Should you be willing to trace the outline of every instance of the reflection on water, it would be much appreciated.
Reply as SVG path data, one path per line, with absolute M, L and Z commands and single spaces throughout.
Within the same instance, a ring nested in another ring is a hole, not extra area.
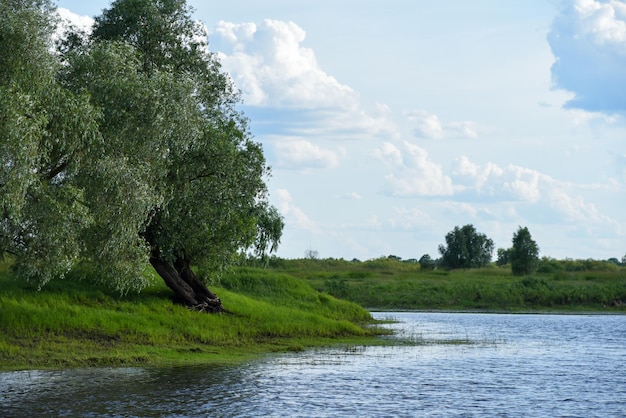
M 389 326 L 397 331 L 397 339 L 419 343 L 413 345 L 401 344 L 389 347 L 356 347 L 314 350 L 271 357 L 265 360 L 237 367 L 195 367 L 152 369 L 121 368 L 0 373 L 0 416 L 166 416 L 175 417 L 198 416 L 430 416 L 623 416 L 626 409 L 626 384 L 623 377 L 626 364 L 626 316 L 453 314 L 445 313 L 385 313 L 377 316 L 393 317 L 401 321 Z

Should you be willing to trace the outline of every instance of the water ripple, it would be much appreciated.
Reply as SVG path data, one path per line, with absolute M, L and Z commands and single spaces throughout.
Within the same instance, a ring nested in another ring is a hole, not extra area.
M 413 345 L 314 350 L 277 356 L 243 366 L 233 367 L 194 367 L 155 369 L 97 369 L 0 373 L 0 416 L 171 417 L 221 417 L 278 416 L 298 417 L 355 416 L 405 417 L 546 416 L 593 417 L 622 416 L 626 408 L 626 385 L 622 377 L 626 359 L 626 316 L 445 314 L 433 313 L 392 313 L 400 322 L 389 326 L 400 331 L 397 338 L 429 341 Z

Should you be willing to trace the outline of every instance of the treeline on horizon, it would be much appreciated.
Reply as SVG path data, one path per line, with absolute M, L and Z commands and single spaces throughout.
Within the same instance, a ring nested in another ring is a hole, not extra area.
M 438 246 L 440 257 L 435 259 L 428 254 L 423 254 L 419 259 L 415 258 L 404 259 L 392 254 L 364 261 L 354 258 L 350 263 L 363 263 L 367 266 L 377 267 L 384 263 L 394 262 L 414 265 L 423 270 L 429 270 L 440 269 L 449 270 L 492 267 L 505 267 L 510 269 L 515 276 L 522 276 L 534 273 L 550 273 L 558 271 L 604 271 L 626 266 L 626 254 L 619 260 L 614 257 L 604 260 L 567 258 L 560 260 L 545 256 L 539 257 L 539 246 L 533 239 L 527 227 L 521 227 L 513 234 L 511 248 L 498 248 L 496 261 L 492 261 L 495 246 L 494 241 L 478 231 L 471 223 L 461 227 L 457 226 L 445 236 L 445 243 Z M 279 267 L 288 261 L 275 256 L 268 258 L 264 256 L 257 258 L 248 256 L 244 264 L 251 266 L 262 266 Z M 306 261 L 317 261 L 330 265 L 334 263 L 336 267 L 340 267 L 340 263 L 347 260 L 330 258 L 323 260 L 319 260 L 319 254 L 316 250 L 308 249 L 305 253 L 304 259 L 294 259 L 291 264 Z
M 423 265 L 416 259 L 404 260 L 394 254 L 362 261 L 357 259 L 349 260 L 333 258 L 313 258 L 287 259 L 274 256 L 263 260 L 259 258 L 247 258 L 231 273 L 226 273 L 222 287 L 237 289 L 239 281 L 252 282 L 262 274 L 294 276 L 303 280 L 317 290 L 358 304 L 371 310 L 401 309 L 418 310 L 440 310 L 521 312 L 542 311 L 573 312 L 624 312 L 626 308 L 626 263 L 613 258 L 608 260 L 581 259 L 540 257 L 533 272 L 517 275 L 510 264 L 499 264 L 495 260 L 481 267 L 459 268 L 441 267 L 436 259 L 433 264 Z
M 414 270 L 429 270 L 446 269 L 440 265 L 441 258 L 431 260 L 427 263 L 421 263 L 419 259 L 413 258 L 404 259 L 398 256 L 391 254 L 386 256 L 382 256 L 365 260 L 354 258 L 350 260 L 330 257 L 324 258 L 306 256 L 302 258 L 285 258 L 274 255 L 264 259 L 252 256 L 245 258 L 240 264 L 241 266 L 256 267 L 282 268 L 289 267 L 293 268 L 299 266 L 303 268 L 313 266 L 333 268 L 346 267 L 351 265 L 374 269 L 384 267 L 397 267 Z M 560 271 L 567 272 L 598 271 L 614 271 L 622 267 L 626 267 L 626 256 L 622 257 L 621 261 L 616 258 L 611 258 L 603 260 L 589 258 L 583 259 L 564 258 L 560 259 L 544 256 L 539 259 L 539 266 L 535 272 L 540 273 L 552 273 Z M 502 264 L 495 260 L 480 268 L 506 269 L 511 268 L 509 264 Z

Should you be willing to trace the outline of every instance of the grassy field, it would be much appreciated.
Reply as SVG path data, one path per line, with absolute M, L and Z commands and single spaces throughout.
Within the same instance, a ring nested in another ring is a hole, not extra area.
M 359 306 L 316 291 L 303 281 L 284 274 L 272 274 L 258 270 L 243 270 L 224 279 L 221 288 L 214 288 L 230 313 L 215 315 L 192 312 L 171 302 L 169 291 L 157 277 L 153 285 L 141 293 L 122 296 L 100 285 L 70 278 L 51 282 L 40 291 L 28 284 L 13 277 L 5 263 L 0 266 L 0 368 L 5 370 L 123 365 L 172 365 L 240 362 L 265 353 L 302 349 L 309 346 L 343 343 L 358 344 L 370 341 L 379 332 L 367 325 L 371 323 L 370 313 Z
M 626 268 L 603 262 L 546 261 L 542 271 L 525 277 L 513 276 L 509 267 L 493 267 L 465 270 L 422 270 L 418 263 L 406 263 L 392 259 L 382 258 L 363 262 L 353 262 L 333 259 L 319 260 L 274 260 L 267 269 L 275 273 L 285 273 L 304 280 L 316 289 L 357 303 L 372 310 L 397 309 L 430 310 L 443 310 L 514 311 L 563 311 L 626 312 Z
M 341 260 L 292 260 L 274 259 L 265 268 L 237 267 L 210 286 L 222 299 L 230 313 L 215 315 L 192 312 L 169 301 L 170 292 L 158 277 L 151 277 L 152 285 L 139 294 L 120 295 L 99 284 L 70 277 L 49 283 L 41 291 L 11 275 L 8 262 L 0 263 L 0 370 L 125 365 L 174 365 L 241 362 L 260 355 L 322 345 L 375 343 L 382 330 L 373 327 L 369 310 L 459 310 L 509 312 L 547 311 L 572 312 L 626 313 L 626 268 L 604 263 L 585 263 L 555 262 L 544 265 L 543 272 L 523 277 L 513 276 L 509 268 L 500 267 L 466 270 L 422 270 L 418 264 L 383 258 L 364 262 L 352 262 Z

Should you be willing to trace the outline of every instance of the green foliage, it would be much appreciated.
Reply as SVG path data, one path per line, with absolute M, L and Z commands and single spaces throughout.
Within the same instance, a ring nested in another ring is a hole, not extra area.
M 251 268 L 237 268 L 224 275 L 219 284 L 226 289 L 275 304 L 293 306 L 299 309 L 321 312 L 330 317 L 337 319 L 343 318 L 353 321 L 367 321 L 370 317 L 368 312 L 354 304 L 331 298 L 327 295 L 321 294 L 313 290 L 309 284 L 288 274 L 272 272 L 265 269 Z
M 497 258 L 496 265 L 500 267 L 510 264 L 511 251 L 510 247 L 509 249 L 498 248 L 497 251 Z
M 339 276 L 335 275 L 326 280 L 324 287 L 324 291 L 335 297 L 340 298 L 346 298 L 349 293 L 348 283 L 346 279 Z
M 78 258 L 81 229 L 91 221 L 81 201 L 82 193 L 71 181 L 76 172 L 67 167 L 67 159 L 76 154 L 84 142 L 97 139 L 96 112 L 89 106 L 87 95 L 81 92 L 74 94 L 59 86 L 57 75 L 60 66 L 57 57 L 50 53 L 50 39 L 54 26 L 50 3 L 46 1 L 14 1 L 0 3 L 0 137 L 0 252 L 11 252 L 17 259 L 15 267 L 25 279 L 36 281 L 41 285 L 56 276 L 62 276 Z
M 528 228 L 519 227 L 518 231 L 513 236 L 512 243 L 512 247 L 509 251 L 509 257 L 512 271 L 514 275 L 525 275 L 530 274 L 537 270 L 539 263 L 539 248 L 535 241 L 532 238 Z
M 190 18 L 192 10 L 183 0 L 114 0 L 109 9 L 105 9 L 101 15 L 96 17 L 92 36 L 96 39 L 128 42 L 141 52 L 142 70 L 148 72 L 159 69 L 165 69 L 170 72 L 189 71 L 207 72 L 206 60 L 206 34 L 200 23 Z
M 268 202 L 265 181 L 269 173 L 260 144 L 252 141 L 245 117 L 237 109 L 239 94 L 206 45 L 206 35 L 184 0 L 118 0 L 97 19 L 91 38 L 70 34 L 60 53 L 51 53 L 51 34 L 54 29 L 54 14 L 48 1 L 14 1 L 0 3 L 0 154 L 0 251 L 13 254 L 19 276 L 43 285 L 55 277 L 62 277 L 79 262 L 90 262 L 101 275 L 109 278 L 122 293 L 147 286 L 143 273 L 150 259 L 192 261 L 213 272 L 230 265 L 241 251 L 253 246 L 259 256 L 275 250 L 282 232 L 282 218 Z
M 284 225 L 283 219 L 276 208 L 264 204 L 257 207 L 257 224 L 258 230 L 257 239 L 254 250 L 255 255 L 261 259 L 263 263 L 267 263 L 267 255 L 276 251 L 278 246 Z
M 369 313 L 354 303 L 338 300 L 326 294 L 320 294 L 302 281 L 289 276 L 252 269 L 243 269 L 224 278 L 225 288 L 219 288 L 220 295 L 231 309 L 229 314 L 203 315 L 170 303 L 166 297 L 168 289 L 148 273 L 145 280 L 151 284 L 141 293 L 129 293 L 125 296 L 90 281 L 91 276 L 72 272 L 63 280 L 54 281 L 39 292 L 32 292 L 32 286 L 9 273 L 8 262 L 0 263 L 0 368 L 79 367 L 87 366 L 215 363 L 246 355 L 306 346 L 373 337 L 377 331 L 364 325 L 372 321 Z
M 337 293 L 341 297 L 372 309 L 444 309 L 506 311 L 550 310 L 624 311 L 626 307 L 626 268 L 620 268 L 609 262 L 585 262 L 591 270 L 571 271 L 561 270 L 555 273 L 537 274 L 517 279 L 508 268 L 487 268 L 456 270 L 432 270 L 418 269 L 408 270 L 405 262 L 384 263 L 382 258 L 357 263 L 334 259 L 306 260 L 275 260 L 273 267 L 268 267 L 268 276 L 279 272 L 303 278 L 318 290 Z M 554 261 L 560 264 L 571 265 L 569 260 Z
M 469 224 L 459 228 L 458 226 L 452 231 L 447 234 L 445 238 L 447 246 L 439 245 L 439 251 L 442 257 L 440 263 L 442 267 L 451 269 L 484 267 L 490 262 L 494 247 L 493 241 L 483 234 L 477 232 L 473 225 Z
M 543 256 L 539 262 L 539 267 L 537 272 L 542 273 L 569 272 L 600 271 L 600 272 L 605 271 L 610 272 L 615 271 L 619 271 L 619 266 L 610 261 L 588 259 L 582 260 L 567 259 L 559 260 Z
M 430 255 L 428 254 L 423 254 L 418 261 L 422 269 L 429 270 L 433 270 L 436 266 L 436 261 L 432 259 Z

